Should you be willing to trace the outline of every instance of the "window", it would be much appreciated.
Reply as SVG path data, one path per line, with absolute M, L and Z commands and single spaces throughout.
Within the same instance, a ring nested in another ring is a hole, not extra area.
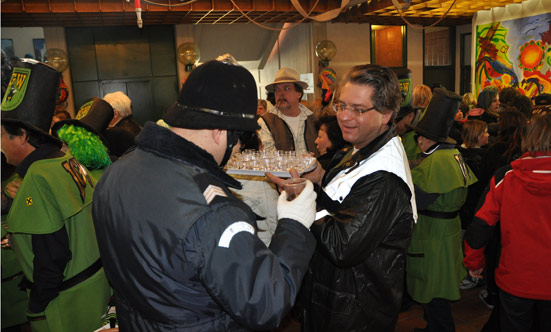
M 45 51 L 46 53 L 45 40 L 42 38 L 38 39 L 33 39 L 34 55 L 36 56 L 33 58 L 39 61 L 45 61 Z
M 2 38 L 1 41 L 1 47 L 7 56 L 8 59 L 10 59 L 14 57 L 14 52 L 13 43 L 12 39 L 8 39 Z
M 450 47 L 449 28 L 433 28 L 425 31 L 425 47 L 424 66 L 451 66 Z

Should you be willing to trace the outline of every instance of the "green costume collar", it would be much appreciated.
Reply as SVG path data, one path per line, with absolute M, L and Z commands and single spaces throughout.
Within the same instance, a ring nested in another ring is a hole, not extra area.
M 19 176 L 23 178 L 26 174 L 30 166 L 35 162 L 44 159 L 57 158 L 61 157 L 65 154 L 59 150 L 59 147 L 53 144 L 48 143 L 41 145 L 28 155 L 16 168 L 16 172 Z

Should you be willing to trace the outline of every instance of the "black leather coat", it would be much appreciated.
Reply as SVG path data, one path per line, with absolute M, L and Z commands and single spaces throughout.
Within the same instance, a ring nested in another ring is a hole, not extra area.
M 158 331 L 233 331 L 274 329 L 292 306 L 315 246 L 315 239 L 303 225 L 291 219 L 281 219 L 268 249 L 256 235 L 255 216 L 251 209 L 231 194 L 227 186 L 239 186 L 238 182 L 224 173 L 208 153 L 192 143 L 157 125 L 148 122 L 137 139 L 137 148 L 122 157 L 104 172 L 95 190 L 93 210 L 96 230 L 103 263 L 108 278 L 114 289 L 121 332 Z
M 142 128 L 137 122 L 135 122 L 132 115 L 130 115 L 120 120 L 114 127 L 123 129 L 131 133 L 134 137 L 138 135 L 141 132 Z
M 322 191 L 318 190 L 318 208 L 327 209 L 331 214 L 321 219 L 321 223 L 316 223 L 311 229 L 318 242 L 309 273 L 301 291 L 301 304 L 304 317 L 304 330 L 309 332 L 332 331 L 356 331 L 393 332 L 397 320 L 403 291 L 406 255 L 406 250 L 412 233 L 413 221 L 412 207 L 410 202 L 411 191 L 405 182 L 395 174 L 384 171 L 377 171 L 359 179 L 354 183 L 350 192 L 341 203 L 332 200 Z M 341 150 L 333 160 L 333 168 L 327 172 L 323 182 L 324 187 L 343 169 L 354 169 L 363 161 L 377 151 L 395 135 L 394 126 L 360 150 L 348 161 L 335 166 L 350 150 Z

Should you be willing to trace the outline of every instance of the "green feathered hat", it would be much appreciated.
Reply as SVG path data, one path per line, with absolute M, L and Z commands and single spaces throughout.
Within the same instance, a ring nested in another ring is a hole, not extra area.
M 113 107 L 109 103 L 102 99 L 94 96 L 93 98 L 89 99 L 80 107 L 75 119 L 69 119 L 56 122 L 52 127 L 52 134 L 58 137 L 58 130 L 65 124 L 82 127 L 98 136 L 107 147 L 108 143 L 103 134 L 107 128 L 114 115 Z

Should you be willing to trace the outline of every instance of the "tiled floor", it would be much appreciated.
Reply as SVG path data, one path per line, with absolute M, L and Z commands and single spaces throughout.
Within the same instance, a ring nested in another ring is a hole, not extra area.
M 452 312 L 456 327 L 456 332 L 479 332 L 487 321 L 491 311 L 478 299 L 478 293 L 485 288 L 474 288 L 473 290 L 461 291 L 462 297 L 459 301 L 452 303 Z M 414 304 L 410 309 L 404 312 L 400 313 L 395 332 L 411 332 L 414 327 L 425 327 L 426 324 L 423 318 L 423 310 L 420 305 Z M 296 321 L 285 320 L 282 324 L 275 332 L 300 332 L 300 326 Z

